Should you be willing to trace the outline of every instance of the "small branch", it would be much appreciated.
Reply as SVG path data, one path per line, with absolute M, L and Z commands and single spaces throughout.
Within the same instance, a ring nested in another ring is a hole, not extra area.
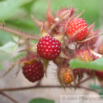
M 26 39 L 27 38 L 37 40 L 39 40 L 39 37 L 38 36 L 30 35 L 26 33 L 15 30 L 12 29 L 7 27 L 2 27 L 4 26 L 0 25 L 0 29 L 14 34 L 14 35 L 25 38 Z
M 93 75 L 90 76 L 76 84 L 76 86 L 78 86 L 87 81 L 93 77 Z
M 38 86 L 32 86 L 26 87 L 12 88 L 0 89 L 0 91 L 11 91 L 9 92 L 14 91 L 24 90 L 33 89 L 37 89 L 40 88 L 38 89 L 42 88 L 44 89 L 45 88 L 64 88 L 60 85 L 52 86 L 48 85 L 40 86 L 36 85 Z M 98 93 L 98 91 L 94 90 L 93 89 L 81 86 L 77 86 L 77 88 L 82 89 L 88 90 L 91 91 Z M 72 86 L 65 86 L 65 88 L 70 88 L 68 87 L 74 88 L 74 86 L 70 85 Z
M 0 94 L 6 97 L 15 103 L 19 103 L 17 101 L 12 98 L 8 95 L 4 93 L 1 91 L 0 90 Z
M 93 89 L 81 86 L 78 86 L 78 88 L 80 88 L 90 91 L 98 93 L 99 92 Z
M 62 86 L 52 86 L 46 85 L 44 86 L 34 86 L 24 87 L 12 88 L 0 89 L 0 91 L 13 91 L 26 90 L 30 89 L 43 88 L 62 88 Z M 68 86 L 67 85 L 67 87 L 68 87 Z

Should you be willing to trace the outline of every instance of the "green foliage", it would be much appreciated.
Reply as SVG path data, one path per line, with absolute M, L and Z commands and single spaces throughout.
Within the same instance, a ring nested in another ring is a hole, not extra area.
M 8 60 L 12 59 L 12 55 L 13 51 L 15 51 L 17 49 L 18 45 L 16 43 L 12 42 L 8 42 L 8 43 L 0 47 L 0 62 L 4 60 Z M 0 64 L 0 69 L 4 70 L 4 69 L 1 63 Z
M 0 51 L 8 53 L 12 53 L 16 48 L 17 50 L 18 45 L 12 42 L 8 42 L 8 43 L 1 47 L 0 46 Z
M 10 35 L 10 33 L 0 30 L 0 46 L 1 46 L 11 41 L 13 41 L 12 35 Z
M 0 2 L 0 20 L 4 19 L 4 20 L 9 18 L 12 17 L 16 12 L 17 14 L 17 10 L 21 7 L 20 6 L 28 2 L 28 0 L 7 0 L 3 2 Z
M 13 19 L 11 20 L 4 21 L 8 24 L 11 24 L 17 26 L 17 27 L 21 26 L 23 30 L 24 29 L 33 29 L 34 27 L 33 23 L 23 20 Z
M 99 93 L 99 95 L 103 95 L 103 88 L 102 88 Z M 103 97 L 102 98 L 103 100 Z
M 21 6 L 26 10 L 26 11 L 29 15 L 30 14 L 32 10 L 32 7 L 34 3 L 36 0 L 30 0 L 32 1 Z
M 32 100 L 28 103 L 56 103 L 52 100 L 50 100 L 42 98 L 36 98 Z
M 39 30 L 36 26 L 33 21 L 30 17 L 30 14 L 34 15 L 38 20 L 45 20 L 46 16 L 46 11 L 48 3 L 47 1 L 43 0 L 7 0 L 0 2 L 0 17 L 1 23 L 4 19 L 6 24 L 9 27 L 19 30 L 29 33 L 36 34 L 36 35 L 39 34 Z M 51 11 L 52 9 L 53 13 L 57 13 L 55 11 L 61 8 L 63 8 L 70 7 L 72 4 L 75 9 L 78 9 L 78 13 L 79 13 L 84 10 L 86 10 L 85 11 L 82 16 L 88 23 L 89 24 L 96 22 L 96 25 L 98 28 L 99 24 L 99 4 L 98 0 L 52 0 L 51 3 Z M 0 39 L 0 42 L 2 42 L 6 41 L 4 36 L 3 35 L 1 36 L 0 34 L 0 38 L 4 37 L 4 41 L 1 41 Z M 7 41 L 11 40 L 11 36 L 9 35 L 7 35 L 8 40 Z M 7 31 L 4 35 L 8 34 Z M 59 2 L 59 6 L 58 4 Z
M 12 58 L 12 60 L 16 60 L 21 58 L 21 57 L 25 56 L 26 53 L 22 52 L 18 54 Z
M 1 63 L 0 64 L 0 69 L 4 70 L 4 69 Z
M 96 22 L 96 27 L 100 26 L 99 25 L 99 1 L 97 0 L 52 0 L 51 3 L 51 10 L 55 12 L 53 13 L 57 13 L 55 11 L 59 10 L 58 9 L 70 7 L 72 5 L 76 10 L 77 8 L 77 13 L 79 13 L 83 11 L 84 9 L 85 11 L 82 15 L 82 16 L 88 23 L 89 24 Z M 46 10 L 47 8 L 48 2 L 44 2 L 44 0 L 39 0 L 37 1 L 36 1 L 33 7 L 34 15 L 35 16 L 37 17 L 35 18 L 39 18 L 41 19 L 47 16 L 43 15 L 46 14 Z M 42 17 L 41 15 L 42 13 Z
M 0 47 L 0 60 L 7 60 L 11 58 L 12 58 L 12 52 L 17 49 L 18 45 L 16 43 L 12 42 L 9 42 L 3 46 Z
M 34 34 L 38 35 L 40 35 L 38 26 L 37 28 L 30 16 L 31 14 L 35 16 L 38 20 L 45 20 L 46 16 L 46 11 L 48 3 L 48 1 L 44 0 L 0 0 L 0 21 L 7 26 L 11 28 L 25 32 Z M 61 8 L 71 7 L 70 6 L 72 5 L 75 9 L 79 9 L 78 10 L 77 12 L 79 13 L 84 10 L 86 10 L 85 11 L 82 16 L 88 23 L 89 24 L 95 22 L 96 22 L 97 27 L 99 24 L 99 4 L 98 0 L 51 0 L 51 9 L 53 13 L 57 13 L 54 11 L 56 11 Z M 18 38 L 16 38 L 12 37 L 13 34 L 0 30 L 0 48 L 1 48 L 5 47 L 3 46 L 4 44 L 8 46 L 9 47 L 2 50 L 4 51 L 0 50 L 0 59 L 1 61 L 6 59 L 10 59 L 13 57 L 10 55 L 17 47 L 17 42 Z M 10 47 L 11 44 L 8 43 L 12 42 L 13 43 L 16 39 L 16 43 L 14 43 L 15 46 Z M 36 42 L 35 41 L 31 41 L 32 44 Z M 21 56 L 17 56 L 17 58 L 19 57 Z
M 90 88 L 95 89 L 93 90 L 101 89 L 100 85 L 90 85 Z
M 99 94 L 101 99 L 103 99 L 103 88 L 101 87 L 99 86 L 101 85 L 90 85 L 90 88 L 94 90 L 98 91 Z
M 17 36 L 13 35 L 12 37 L 14 41 L 18 43 L 18 40 L 21 44 L 22 43 L 25 41 Z
M 6 0 L 0 0 L 0 2 L 4 1 Z
M 101 58 L 94 61 L 90 62 L 84 62 L 80 60 L 76 59 L 72 59 L 69 63 L 70 63 L 70 67 L 73 69 L 78 68 L 89 69 L 87 68 L 94 70 L 99 70 L 103 71 L 103 58 Z

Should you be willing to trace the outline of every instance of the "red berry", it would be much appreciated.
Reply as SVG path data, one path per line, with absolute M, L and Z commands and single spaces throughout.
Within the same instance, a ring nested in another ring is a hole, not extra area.
M 103 79 L 103 71 L 95 71 L 96 76 L 100 79 Z
M 81 18 L 77 19 L 75 19 L 70 22 L 69 25 L 67 32 L 67 33 L 69 36 L 71 38 L 77 41 L 81 40 L 85 38 L 87 34 L 87 25 L 85 21 Z
M 52 36 L 44 36 L 46 37 L 42 37 L 39 41 L 37 47 L 37 52 L 41 57 L 45 59 L 52 60 L 56 59 L 59 55 L 61 51 L 61 45 L 60 41 L 56 40 L 57 39 L 50 37 Z
M 43 65 L 41 61 L 39 61 L 35 60 L 37 61 L 33 61 L 30 63 L 28 62 L 27 64 L 26 62 L 22 69 L 23 71 L 24 76 L 30 81 L 33 82 L 37 81 L 43 78 L 44 74 L 43 67 Z

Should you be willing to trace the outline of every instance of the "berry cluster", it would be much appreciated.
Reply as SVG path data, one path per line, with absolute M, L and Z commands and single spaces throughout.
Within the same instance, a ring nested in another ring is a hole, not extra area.
M 33 20 L 40 29 L 40 34 L 39 40 L 37 44 L 31 45 L 29 42 L 29 46 L 25 49 L 27 53 L 26 57 L 28 57 L 21 60 L 19 61 L 20 65 L 24 65 L 22 68 L 24 76 L 30 81 L 33 82 L 40 80 L 47 72 L 46 72 L 49 60 L 52 60 L 58 67 L 57 74 L 59 82 L 63 85 L 66 85 L 76 81 L 77 79 L 80 83 L 80 81 L 83 77 L 83 74 L 92 75 L 97 75 L 98 77 L 103 79 L 101 75 L 103 74 L 103 72 L 99 71 L 93 71 L 89 68 L 85 70 L 84 68 L 76 68 L 74 69 L 70 68 L 70 66 L 69 61 L 74 58 L 78 59 L 85 62 L 91 62 L 99 58 L 91 51 L 94 51 L 96 49 L 96 45 L 95 45 L 97 41 L 99 36 L 98 35 L 99 30 L 95 31 L 94 32 L 94 28 L 95 24 L 87 25 L 86 21 L 82 18 L 80 17 L 82 13 L 78 14 L 75 14 L 76 11 L 77 10 L 72 7 L 70 8 L 66 8 L 59 10 L 55 16 L 55 18 L 53 15 L 50 9 L 50 5 L 48 5 L 46 16 L 47 18 L 44 22 L 36 20 L 32 15 L 32 18 Z M 98 48 L 97 52 L 103 54 L 103 45 L 101 44 Z M 33 58 L 32 56 L 33 54 Z
M 76 58 L 82 61 L 86 62 L 90 62 L 96 59 L 95 55 L 90 51 L 94 49 L 95 49 L 95 44 L 98 38 L 98 30 L 96 31 L 93 30 L 94 26 L 94 24 L 88 26 L 86 22 L 83 18 L 80 18 L 80 14 L 76 15 L 75 14 L 75 9 L 71 7 L 72 8 L 61 9 L 63 10 L 58 11 L 56 15 L 57 16 L 55 19 L 51 12 L 49 7 L 48 11 L 47 9 L 47 20 L 45 20 L 40 26 L 40 20 L 38 25 L 37 20 L 33 17 L 34 22 L 40 27 L 40 30 L 41 36 L 38 43 L 36 45 L 36 49 L 38 50 L 34 51 L 35 46 L 32 46 L 26 50 L 34 53 L 34 55 L 38 55 L 38 58 L 42 60 L 43 62 L 44 68 L 45 66 L 44 70 L 47 70 L 48 62 L 50 60 L 52 60 L 57 64 L 58 68 L 58 74 L 57 72 L 58 78 L 61 84 L 65 85 L 69 84 L 73 81 L 79 80 L 79 81 L 83 78 L 83 74 L 92 75 L 94 74 L 94 71 L 93 71 L 89 68 L 85 70 L 86 69 L 81 68 L 77 68 L 73 70 L 69 66 L 69 62 L 72 58 Z M 40 67 L 39 69 L 38 65 L 34 66 L 34 64 L 26 66 L 23 67 L 23 72 L 26 78 L 31 81 L 33 82 L 42 78 L 43 76 L 43 70 L 40 71 Z M 71 45 L 74 45 L 74 48 L 71 49 Z M 43 69 L 43 67 L 41 66 L 42 67 L 41 69 Z M 37 71 L 35 70 L 38 69 Z M 38 72 L 39 70 L 39 74 Z M 35 77 L 34 75 L 35 73 Z

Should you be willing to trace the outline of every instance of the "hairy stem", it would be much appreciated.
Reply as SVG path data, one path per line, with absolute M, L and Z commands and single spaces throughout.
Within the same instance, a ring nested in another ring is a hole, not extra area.
M 90 91 L 97 93 L 99 92 L 95 90 L 87 87 L 80 86 L 77 88 L 80 88 Z
M 92 78 L 94 75 L 90 75 L 90 76 L 76 84 L 76 86 L 78 86 Z
M 23 91 L 22 90 L 34 89 L 38 89 L 39 87 L 39 89 L 42 88 L 40 89 L 44 88 L 42 89 L 47 88 L 64 88 L 60 85 L 53 86 L 47 85 L 42 86 L 44 85 L 39 86 L 41 85 L 37 86 L 32 86 L 26 87 L 12 88 L 0 89 L 0 91 L 11 91 L 9 92 L 14 91 L 21 91 L 19 90 Z M 88 90 L 91 91 L 98 93 L 99 92 L 90 88 L 81 86 L 77 86 L 77 88 L 82 89 Z M 70 88 L 68 87 L 74 88 L 74 86 L 70 85 L 72 86 L 65 86 L 65 88 Z
M 12 33 L 17 36 L 21 37 L 25 39 L 27 38 L 35 40 L 39 40 L 40 38 L 37 36 L 32 35 L 22 32 L 9 28 L 2 25 L 0 25 L 0 29 L 4 31 L 6 31 Z

